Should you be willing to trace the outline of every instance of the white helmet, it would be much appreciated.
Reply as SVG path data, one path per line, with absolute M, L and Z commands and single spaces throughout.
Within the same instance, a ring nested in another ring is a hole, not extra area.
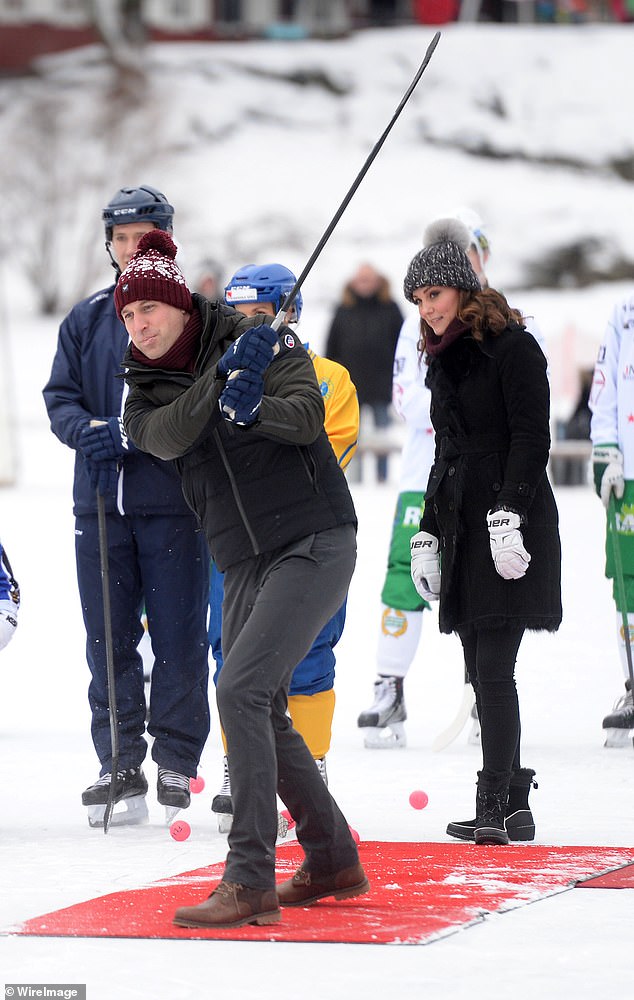
M 448 215 L 459 220 L 466 226 L 469 231 L 471 239 L 471 244 L 475 249 L 478 255 L 481 270 L 484 271 L 485 264 L 484 255 L 489 254 L 491 249 L 488 235 L 480 217 L 474 210 L 464 206 L 456 206 L 448 213 Z

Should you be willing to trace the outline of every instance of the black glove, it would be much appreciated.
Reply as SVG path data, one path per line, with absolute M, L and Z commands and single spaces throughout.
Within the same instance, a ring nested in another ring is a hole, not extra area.
M 124 427 L 122 417 L 111 417 L 103 422 L 92 422 L 82 430 L 78 445 L 80 451 L 86 458 L 96 463 L 118 458 L 123 455 L 129 454 L 136 449 L 128 437 Z
M 262 376 L 245 368 L 231 374 L 221 395 L 219 401 L 221 411 L 226 420 L 233 422 L 240 426 L 249 427 L 256 422 L 262 399 L 264 386 Z
M 246 331 L 231 345 L 220 359 L 217 366 L 217 373 L 222 376 L 228 376 L 232 371 L 247 369 L 261 375 L 268 366 L 279 348 L 278 341 L 278 334 L 267 324 L 252 327 Z

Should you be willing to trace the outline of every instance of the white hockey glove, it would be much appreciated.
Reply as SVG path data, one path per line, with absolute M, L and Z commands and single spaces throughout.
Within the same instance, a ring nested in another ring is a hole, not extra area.
M 418 593 L 424 600 L 434 601 L 439 599 L 441 586 L 440 567 L 440 561 L 438 552 L 439 544 L 436 537 L 425 531 L 420 531 L 412 537 L 410 542 L 411 564 L 411 578 Z
M 499 509 L 487 513 L 487 525 L 489 532 L 491 554 L 493 559 L 496 571 L 504 580 L 512 580 L 519 579 L 524 576 L 528 568 L 531 558 L 524 546 L 522 534 L 519 529 L 521 522 L 520 516 L 516 513 Z
M 15 633 L 17 626 L 17 605 L 10 599 L 8 600 L 0 600 L 0 649 L 6 647 Z
M 622 498 L 624 491 L 624 481 L 623 454 L 616 445 L 595 445 L 592 452 L 593 474 L 596 492 L 601 499 L 604 506 L 608 507 L 612 490 L 617 498 Z

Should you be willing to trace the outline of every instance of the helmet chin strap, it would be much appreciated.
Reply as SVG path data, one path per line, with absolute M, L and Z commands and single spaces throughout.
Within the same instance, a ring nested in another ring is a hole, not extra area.
M 110 241 L 106 241 L 105 246 L 112 266 L 115 270 L 118 279 L 122 272 L 119 265 L 115 259 L 112 254 Z

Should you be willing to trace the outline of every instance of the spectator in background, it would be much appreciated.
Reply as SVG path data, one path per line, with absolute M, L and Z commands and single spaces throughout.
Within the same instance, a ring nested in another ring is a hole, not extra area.
M 360 407 L 370 407 L 376 428 L 386 428 L 390 421 L 389 409 L 392 396 L 392 380 L 395 349 L 403 318 L 400 308 L 392 298 L 387 279 L 369 263 L 363 263 L 344 287 L 341 301 L 334 314 L 327 337 L 325 356 L 347 368 L 357 389 Z M 387 455 L 378 455 L 377 460 L 377 477 L 380 482 L 387 480 Z
M 223 296 L 223 287 L 222 270 L 218 262 L 211 258 L 207 258 L 200 262 L 198 270 L 198 275 L 194 284 L 194 290 L 208 299 L 212 301 L 217 300 Z
M 379 27 L 385 27 L 394 25 L 397 21 L 397 0 L 369 0 L 368 7 L 368 18 L 371 25 Z
M 585 441 L 590 439 L 591 413 L 589 405 L 589 399 L 593 377 L 593 369 L 580 371 L 580 384 L 579 395 L 573 411 L 567 420 L 557 421 L 557 436 L 559 440 L 572 441 Z M 557 485 L 575 486 L 588 484 L 588 461 L 586 457 L 570 456 L 551 456 L 551 473 L 553 482 Z
M 572 413 L 564 426 L 564 440 L 584 440 L 590 438 L 591 420 L 592 415 L 589 404 L 590 395 L 593 379 L 593 369 L 585 369 L 580 372 L 580 386 L 578 400 Z

